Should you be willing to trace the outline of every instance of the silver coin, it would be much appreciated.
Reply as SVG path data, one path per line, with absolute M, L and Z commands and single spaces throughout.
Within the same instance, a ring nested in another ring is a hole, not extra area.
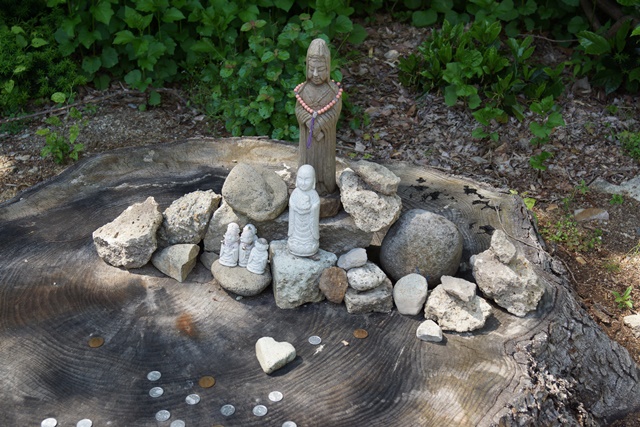
M 273 402 L 278 402 L 282 400 L 283 399 L 283 395 L 281 392 L 277 391 L 272 391 L 274 392 L 269 393 L 268 398 Z
M 226 405 L 222 406 L 220 411 L 222 415 L 227 417 L 233 415 L 235 412 L 235 408 L 233 405 L 229 404 L 224 404 Z
M 79 421 L 78 421 L 76 425 L 76 427 L 92 427 L 93 424 L 91 420 L 89 419 L 83 419 Z
M 322 341 L 322 339 L 318 336 L 311 336 L 310 338 L 309 336 L 308 342 L 313 345 L 319 345 Z
M 164 392 L 163 388 L 159 387 L 154 387 L 149 390 L 149 395 L 152 397 L 156 398 L 162 396 Z
M 41 427 L 56 427 L 57 425 L 58 424 L 56 419 L 54 418 L 47 418 L 41 422 Z
M 260 417 L 266 415 L 268 411 L 266 406 L 262 405 L 258 405 L 253 408 L 253 414 Z
M 170 425 L 170 427 L 185 427 L 186 425 L 186 423 L 182 420 L 174 420 Z
M 192 405 L 194 405 L 200 402 L 200 396 L 197 394 L 191 394 L 187 396 L 185 400 L 187 404 Z
M 160 379 L 161 377 L 161 373 L 158 371 L 150 371 L 147 375 L 147 379 L 150 381 L 156 381 Z
M 166 410 L 161 410 L 156 413 L 155 417 L 157 421 L 167 421 L 170 417 L 170 412 Z
M 295 422 L 291 421 L 287 421 L 282 424 L 282 427 L 297 427 L 297 424 Z

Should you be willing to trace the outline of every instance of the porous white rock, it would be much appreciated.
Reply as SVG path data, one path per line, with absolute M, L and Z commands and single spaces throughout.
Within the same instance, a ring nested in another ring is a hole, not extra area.
M 143 202 L 130 206 L 111 222 L 99 228 L 93 232 L 93 241 L 99 256 L 106 262 L 114 266 L 128 268 L 139 268 L 148 263 L 152 255 L 157 248 L 157 242 L 156 233 L 163 219 L 158 205 L 153 197 L 149 197 Z
M 376 193 L 351 169 L 346 169 L 340 176 L 338 183 L 340 188 L 341 200 L 345 211 L 349 213 L 353 218 L 357 227 L 366 232 L 375 232 L 389 226 L 395 222 L 401 214 L 402 202 L 399 196 L 395 195 L 387 195 Z
M 376 288 L 382 284 L 387 278 L 384 272 L 375 264 L 371 262 L 367 262 L 361 267 L 353 268 L 347 271 L 347 275 L 349 286 L 359 292 L 366 291 Z
M 159 229 L 157 234 L 159 245 L 163 247 L 178 244 L 186 243 L 197 244 L 203 239 L 213 212 L 218 206 L 222 197 L 211 190 L 203 191 L 198 190 L 187 194 L 173 202 L 163 213 L 163 221 Z
M 495 230 L 491 240 L 491 247 L 487 250 L 471 257 L 472 272 L 478 286 L 487 297 L 493 299 L 499 306 L 504 308 L 509 312 L 520 317 L 524 316 L 529 312 L 536 310 L 537 306 L 545 291 L 545 282 L 539 277 L 531 263 L 518 251 L 509 263 L 502 262 L 499 256 L 500 250 L 496 253 L 495 247 L 499 248 L 507 237 L 502 230 Z
M 517 254 L 516 246 L 507 238 L 506 234 L 502 230 L 498 230 L 492 235 L 491 244 L 491 248 L 494 253 L 500 262 L 504 264 L 508 264 L 513 261 Z
M 430 285 L 439 284 L 441 276 L 446 275 L 453 276 L 458 269 L 462 255 L 463 245 L 463 238 L 455 224 L 442 216 L 420 209 L 413 209 L 404 213 L 396 223 L 391 226 L 382 243 L 380 253 L 381 266 L 394 281 L 410 273 L 416 273 L 426 277 Z
M 271 269 L 273 280 L 273 289 L 276 305 L 280 308 L 287 309 L 294 308 L 309 302 L 319 302 L 325 298 L 319 288 L 319 279 L 324 269 L 334 266 L 337 260 L 337 255 L 320 249 L 313 257 L 298 257 L 289 253 L 285 240 L 271 241 L 269 249 L 271 261 Z
M 492 311 L 491 307 L 483 298 L 476 296 L 470 301 L 466 302 L 456 297 L 449 294 L 441 284 L 431 291 L 425 305 L 425 318 L 431 320 L 436 321 L 440 326 L 442 330 L 446 330 L 460 332 L 466 332 L 476 330 L 482 328 Z
M 438 324 L 431 320 L 426 320 L 417 327 L 416 333 L 416 337 L 422 341 L 433 342 L 441 342 L 443 338 L 442 330 Z
M 634 315 L 625 316 L 624 319 L 624 323 L 632 329 L 632 331 L 636 337 L 640 337 L 640 314 L 636 314 Z
M 392 196 L 396 194 L 401 179 L 386 167 L 382 165 L 364 160 L 361 160 L 350 164 L 351 169 L 374 191 L 385 195 Z
M 428 284 L 426 279 L 422 276 L 416 273 L 412 273 L 403 277 L 397 281 L 393 288 L 393 299 L 399 313 L 405 315 L 416 315 L 423 311 L 428 292 Z
M 450 295 L 460 299 L 465 302 L 470 302 L 476 295 L 476 284 L 463 279 L 449 276 L 441 276 L 441 285 L 446 292 Z
M 165 248 L 158 251 L 153 255 L 151 260 L 153 265 L 164 274 L 180 282 L 184 281 L 193 269 L 197 261 L 197 257 L 200 249 L 198 245 L 194 244 L 177 244 Z
M 368 260 L 367 254 L 365 248 L 354 248 L 348 252 L 341 255 L 338 259 L 337 266 L 345 270 L 364 266 Z
M 272 279 L 271 272 L 267 265 L 263 274 L 256 274 L 251 272 L 245 268 L 237 266 L 235 267 L 228 267 L 221 265 L 216 259 L 211 266 L 211 272 L 222 288 L 233 293 L 244 296 L 254 296 L 259 294 L 265 290 L 271 283 Z
M 287 342 L 278 342 L 271 337 L 263 337 L 258 340 L 257 341 L 255 346 L 256 356 L 263 371 L 267 374 L 269 374 L 283 367 L 288 363 L 294 360 L 296 356 L 296 351 L 293 345 Z
M 233 210 L 248 217 L 253 220 L 259 222 L 275 219 L 285 210 L 288 200 L 288 193 L 287 184 L 274 172 L 261 166 L 238 163 L 230 172 L 222 187 L 222 195 L 226 202 L 231 206 Z
M 345 295 L 344 300 L 347 310 L 351 314 L 361 314 L 373 312 L 388 313 L 393 309 L 392 285 L 391 280 L 387 279 L 379 286 L 371 290 L 360 292 L 352 288 L 348 289 Z

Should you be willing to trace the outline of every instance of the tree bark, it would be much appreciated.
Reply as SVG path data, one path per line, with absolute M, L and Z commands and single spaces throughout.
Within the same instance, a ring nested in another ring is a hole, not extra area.
M 403 179 L 399 191 L 406 209 L 421 208 L 440 213 L 457 224 L 465 239 L 463 259 L 488 248 L 491 232 L 499 227 L 511 236 L 548 281 L 548 290 L 537 311 L 521 319 L 497 308 L 483 330 L 465 334 L 447 333 L 441 345 L 416 340 L 415 332 L 423 317 L 397 314 L 349 315 L 344 307 L 325 302 L 288 310 L 278 310 L 269 291 L 258 297 L 238 299 L 222 290 L 200 263 L 183 284 L 163 276 L 151 266 L 129 271 L 109 266 L 97 256 L 90 233 L 116 217 L 130 205 L 153 195 L 163 209 L 180 196 L 197 189 L 220 191 L 225 177 L 236 161 L 282 169 L 283 162 L 295 171 L 298 154 L 293 146 L 260 139 L 200 139 L 169 145 L 117 150 L 79 162 L 54 179 L 23 192 L 17 198 L 0 205 L 0 240 L 3 249 L 0 275 L 0 424 L 10 426 L 37 425 L 45 418 L 55 417 L 61 425 L 72 425 L 87 417 L 97 425 L 165 426 L 179 418 L 191 426 L 247 426 L 280 425 L 289 419 L 301 426 L 380 426 L 597 425 L 640 409 L 639 369 L 625 350 L 606 336 L 580 306 L 556 263 L 545 253 L 533 223 L 520 198 L 471 181 L 404 164 L 387 165 Z M 255 356 L 254 344 L 262 335 L 294 344 L 298 358 L 272 375 L 264 375 Z M 198 378 L 212 374 L 217 380 L 213 388 L 200 388 Z M 154 415 L 163 408 L 173 414 L 168 422 L 156 422 Z M 252 407 L 264 403 L 270 412 L 264 417 L 253 416 Z M 223 404 L 234 404 L 236 413 L 226 418 L 219 412 Z M 164 395 L 154 399 L 147 394 L 154 385 L 164 387 Z M 270 402 L 266 396 L 276 389 L 285 395 L 281 402 Z M 184 398 L 194 392 L 203 399 L 196 405 L 187 405 Z M 367 339 L 355 339 L 352 332 L 362 327 L 370 333 Z M 154 369 L 162 373 L 161 379 L 152 383 L 145 376 Z M 91 337 L 102 337 L 105 344 L 94 349 L 88 344 Z M 306 339 L 313 334 L 322 337 L 322 346 L 312 346 Z

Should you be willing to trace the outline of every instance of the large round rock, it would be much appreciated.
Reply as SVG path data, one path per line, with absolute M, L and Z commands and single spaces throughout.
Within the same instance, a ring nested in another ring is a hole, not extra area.
M 420 209 L 406 211 L 400 218 L 389 230 L 382 243 L 380 256 L 381 264 L 386 273 L 396 281 L 411 273 L 417 273 L 426 277 L 430 286 L 434 286 L 440 283 L 440 278 L 444 275 L 454 275 L 457 271 L 461 259 L 463 247 L 463 239 L 456 225 L 442 216 Z

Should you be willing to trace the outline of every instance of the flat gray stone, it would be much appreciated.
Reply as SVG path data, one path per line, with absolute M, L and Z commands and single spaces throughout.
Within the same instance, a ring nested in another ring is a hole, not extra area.
M 273 281 L 273 288 L 276 305 L 280 308 L 285 309 L 295 308 L 306 303 L 323 301 L 324 297 L 319 288 L 319 278 L 324 270 L 335 265 L 337 259 L 337 255 L 320 249 L 313 257 L 298 257 L 290 253 L 287 248 L 286 240 L 271 241 L 269 248 Z
M 293 345 L 287 342 L 277 342 L 271 337 L 262 337 L 257 341 L 255 346 L 256 356 L 263 371 L 267 374 L 269 374 L 281 368 L 296 358 L 296 351 Z
M 353 268 L 360 267 L 364 266 L 368 260 L 367 254 L 365 248 L 355 248 L 342 255 L 338 258 L 337 266 L 345 270 L 349 270 Z
M 442 276 L 441 281 L 441 285 L 446 292 L 450 295 L 459 299 L 465 302 L 470 302 L 476 295 L 476 284 L 463 279 L 449 276 Z
M 390 280 L 386 279 L 383 284 L 374 289 L 367 291 L 359 292 L 352 288 L 348 289 L 344 299 L 347 310 L 350 314 L 362 314 L 374 312 L 389 313 L 393 309 L 392 284 Z
M 158 205 L 153 197 L 149 197 L 144 202 L 135 204 L 129 207 L 112 221 L 93 232 L 93 241 L 99 256 L 106 262 L 114 266 L 128 268 L 139 268 L 148 263 L 157 247 L 156 233 L 163 219 Z
M 235 267 L 228 267 L 221 265 L 217 260 L 212 263 L 211 272 L 222 288 L 233 293 L 244 296 L 253 296 L 258 295 L 264 291 L 272 282 L 272 277 L 268 264 L 263 274 L 256 274 L 251 272 L 245 268 L 237 266 Z
M 640 175 L 635 177 L 618 185 L 612 184 L 601 178 L 597 178 L 590 186 L 592 188 L 599 191 L 611 194 L 618 194 L 628 196 L 640 201 Z
M 441 284 L 431 291 L 425 306 L 425 318 L 437 322 L 442 330 L 446 330 L 460 332 L 466 332 L 476 330 L 484 327 L 486 320 L 492 312 L 491 306 L 483 299 L 477 296 L 470 301 L 466 302 L 449 294 Z
M 426 320 L 419 325 L 416 331 L 416 337 L 422 341 L 433 342 L 441 342 L 443 338 L 442 330 L 438 324 L 431 320 Z
M 633 333 L 636 337 L 640 338 L 640 314 L 637 314 L 633 315 L 625 316 L 623 320 L 625 324 L 631 328 Z
M 259 165 L 238 163 L 230 172 L 222 188 L 222 196 L 234 211 L 246 216 L 254 221 L 262 222 L 274 219 L 284 211 L 288 202 L 288 192 L 287 185 L 281 177 L 274 172 Z
M 387 278 L 384 272 L 375 264 L 371 262 L 366 262 L 364 266 L 353 268 L 347 271 L 347 275 L 349 286 L 359 292 L 366 291 L 379 287 Z
M 423 311 L 428 292 L 428 284 L 426 279 L 422 276 L 418 274 L 413 273 L 399 279 L 394 286 L 393 291 L 393 296 L 394 302 L 399 313 L 405 315 L 417 315 Z
M 400 178 L 387 168 L 379 164 L 363 160 L 350 163 L 351 169 L 369 186 L 371 190 L 384 195 L 392 196 L 396 194 L 400 182 Z
M 160 250 L 155 253 L 151 260 L 154 266 L 164 274 L 182 283 L 194 267 L 197 261 L 197 257 L 199 253 L 200 247 L 194 244 L 176 244 Z
M 209 270 L 211 270 L 211 268 L 215 260 L 216 261 L 219 257 L 218 253 L 213 252 L 203 251 L 199 259 L 202 264 Z
M 163 213 L 163 221 L 158 231 L 157 237 L 160 246 L 164 247 L 176 244 L 188 243 L 197 244 L 203 239 L 213 212 L 217 208 L 222 197 L 211 190 L 203 191 L 198 190 L 194 192 L 187 194 L 173 202 Z

